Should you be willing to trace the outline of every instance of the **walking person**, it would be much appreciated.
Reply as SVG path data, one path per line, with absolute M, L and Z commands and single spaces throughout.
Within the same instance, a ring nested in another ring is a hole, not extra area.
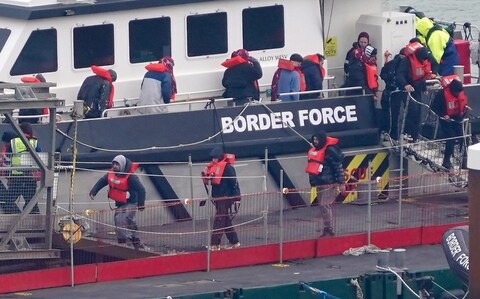
M 132 237 L 130 239 L 135 249 L 143 249 L 144 245 L 140 241 L 138 237 L 136 218 L 136 213 L 137 209 L 143 212 L 145 202 L 146 192 L 144 187 L 137 176 L 134 173 L 139 165 L 132 162 L 123 155 L 117 155 L 112 162 L 112 167 L 107 174 L 100 178 L 91 190 L 89 194 L 93 201 L 98 192 L 107 185 L 109 186 L 108 197 L 115 201 L 115 210 L 114 219 L 116 230 L 117 239 L 119 244 L 125 244 L 129 235 Z
M 237 213 L 240 206 L 241 195 L 239 185 L 236 176 L 236 171 L 232 165 L 234 161 L 229 155 L 224 155 L 222 148 L 215 148 L 210 151 L 211 162 L 207 165 L 202 173 L 203 182 L 206 186 L 211 185 L 211 197 L 216 210 L 211 238 L 210 248 L 213 252 L 221 249 L 221 241 L 224 233 L 230 243 L 224 248 L 228 249 L 240 247 L 238 236 L 232 223 L 233 216 Z
M 311 141 L 313 146 L 308 152 L 308 159 L 305 171 L 309 174 L 309 182 L 312 188 L 311 203 L 316 199 L 320 209 L 320 216 L 323 223 L 323 231 L 320 237 L 325 237 L 334 236 L 334 232 L 332 210 L 332 204 L 336 197 L 338 191 L 345 192 L 345 180 L 343 166 L 342 164 L 344 156 L 338 145 L 338 139 L 330 137 L 324 131 L 320 131 L 312 136 Z
M 442 165 L 446 169 L 448 170 L 452 168 L 451 157 L 453 154 L 456 141 L 460 144 L 460 148 L 465 150 L 464 137 L 462 122 L 465 116 L 465 109 L 467 104 L 467 100 L 462 83 L 457 75 L 449 75 L 441 78 L 441 84 L 443 88 L 436 95 L 432 103 L 431 109 L 440 117 L 439 122 L 443 138 L 446 138 L 444 155 Z M 462 168 L 465 168 L 466 164 L 466 160 L 462 162 Z
M 151 63 L 146 66 L 147 72 L 144 77 L 141 86 L 141 91 L 138 104 L 139 106 L 152 105 L 158 105 L 154 107 L 140 108 L 137 110 L 143 114 L 166 112 L 167 110 L 166 106 L 157 106 L 160 104 L 168 104 L 175 99 L 175 94 L 177 93 L 176 82 L 173 72 L 174 61 L 171 57 L 167 56 L 161 59 L 158 63 Z
M 95 75 L 87 77 L 82 84 L 76 99 L 84 101 L 85 118 L 99 118 L 105 109 L 113 108 L 114 87 L 113 83 L 117 78 L 117 74 L 113 69 L 107 70 L 98 66 L 92 65 L 91 68 Z

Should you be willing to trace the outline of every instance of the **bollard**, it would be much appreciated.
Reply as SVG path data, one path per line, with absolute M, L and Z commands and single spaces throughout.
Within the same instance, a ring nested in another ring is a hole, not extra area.
M 389 267 L 389 255 L 390 251 L 388 250 L 379 250 L 377 253 L 377 266 L 380 267 L 385 268 Z
M 405 263 L 406 249 L 403 248 L 393 249 L 394 255 L 395 267 L 401 269 L 405 269 Z

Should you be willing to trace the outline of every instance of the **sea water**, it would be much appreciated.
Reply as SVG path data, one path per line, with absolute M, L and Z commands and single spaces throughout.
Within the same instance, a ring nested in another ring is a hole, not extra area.
M 426 16 L 439 20 L 442 20 L 451 22 L 455 21 L 458 25 L 457 29 L 461 29 L 465 22 L 469 22 L 473 25 L 480 27 L 480 0 L 417 0 L 413 1 L 403 0 L 383 0 L 383 10 L 391 10 L 398 11 L 399 6 L 413 6 L 416 10 L 424 12 Z

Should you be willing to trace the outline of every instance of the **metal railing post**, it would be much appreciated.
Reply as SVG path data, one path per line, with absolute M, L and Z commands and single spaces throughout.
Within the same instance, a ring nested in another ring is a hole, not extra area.
M 280 193 L 279 191 L 280 197 L 280 215 L 279 222 L 280 220 L 279 226 L 280 224 L 279 230 L 280 228 L 279 237 L 279 263 L 283 265 L 283 211 L 284 207 L 283 200 L 284 177 L 284 172 L 282 168 L 280 171 Z
M 367 222 L 367 235 L 368 245 L 371 245 L 371 237 L 372 217 L 372 210 L 371 212 L 372 204 L 372 185 L 371 162 L 369 159 L 368 164 L 367 176 L 368 184 L 368 195 Z
M 268 148 L 265 148 L 264 163 L 264 201 L 266 205 L 264 212 L 264 222 L 265 240 L 265 244 L 268 244 L 268 206 L 267 189 L 267 185 L 268 165 Z
M 193 165 L 192 158 L 191 154 L 189 154 L 188 159 L 189 167 L 190 187 L 190 198 L 192 201 L 192 212 L 191 210 L 192 216 L 192 228 L 194 232 L 196 231 L 196 227 L 195 210 L 195 205 L 193 199 L 194 195 L 193 184 Z

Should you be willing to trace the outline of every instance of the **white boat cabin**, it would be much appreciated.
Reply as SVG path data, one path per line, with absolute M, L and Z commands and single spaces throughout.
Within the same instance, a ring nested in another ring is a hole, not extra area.
M 48 81 L 58 83 L 53 93 L 70 103 L 76 99 L 78 89 L 85 77 L 92 75 L 91 64 L 114 69 L 119 76 L 115 85 L 115 99 L 138 98 L 146 65 L 164 56 L 172 56 L 175 61 L 174 71 L 177 81 L 179 100 L 220 96 L 223 91 L 221 81 L 224 69 L 220 64 L 230 57 L 232 51 L 243 47 L 260 61 L 264 72 L 260 85 L 263 91 L 269 87 L 279 58 L 287 58 L 293 53 L 304 55 L 316 53 L 327 54 L 329 72 L 334 74 L 342 69 L 345 55 L 358 34 L 355 25 L 361 14 L 380 13 L 382 1 L 332 0 L 220 0 L 212 1 L 190 0 L 100 0 L 92 1 L 58 0 L 0 0 L 0 82 L 20 82 L 21 77 L 42 73 Z M 325 52 L 323 36 L 327 37 L 328 45 Z

